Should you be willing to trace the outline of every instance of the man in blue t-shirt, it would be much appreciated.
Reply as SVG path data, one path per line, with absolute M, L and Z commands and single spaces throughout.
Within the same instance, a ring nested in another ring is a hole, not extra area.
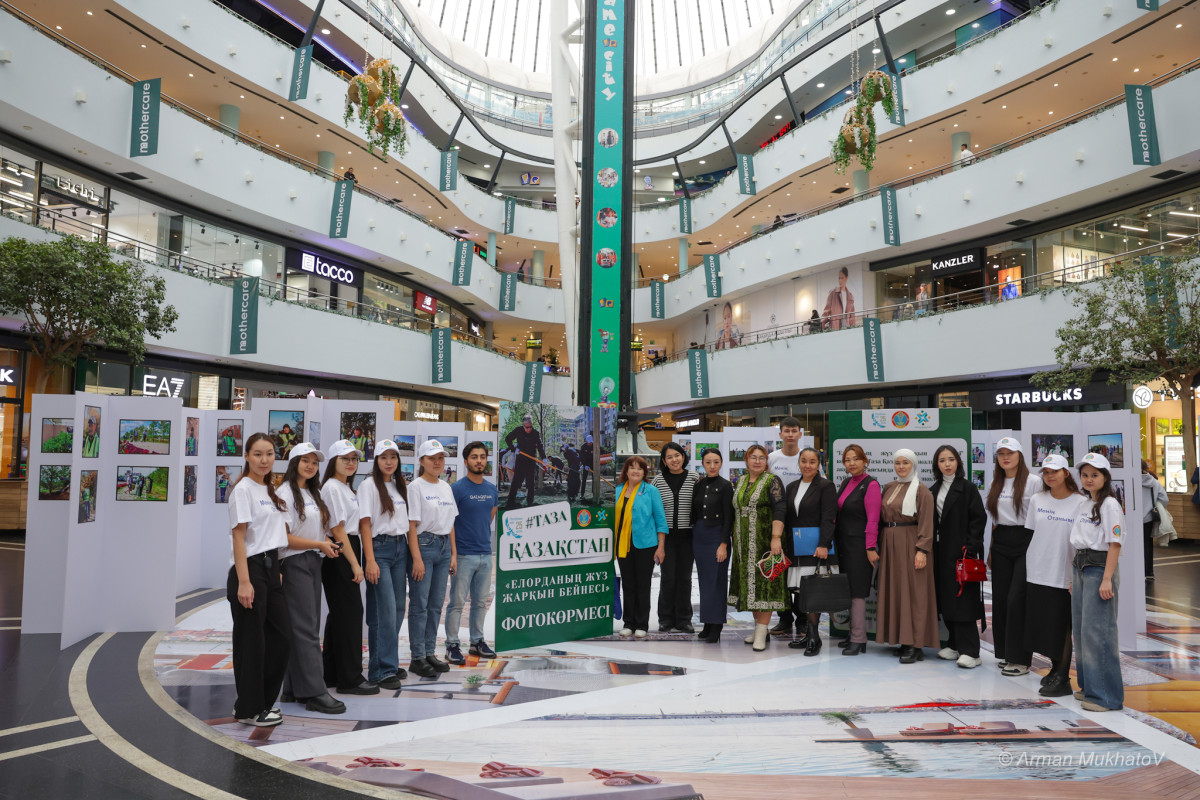
M 492 534 L 498 502 L 498 489 L 494 483 L 484 480 L 488 457 L 487 447 L 481 442 L 477 441 L 465 445 L 462 456 L 466 470 L 466 479 L 456 481 L 451 487 L 458 510 L 454 528 L 457 557 L 457 568 L 452 577 L 450 591 L 451 599 L 445 618 L 446 642 L 446 662 L 460 666 L 465 663 L 459 643 L 459 626 L 468 591 L 472 599 L 469 622 L 470 638 L 469 654 L 488 659 L 496 657 L 496 652 L 485 642 L 483 627 L 488 602 L 491 598 Z

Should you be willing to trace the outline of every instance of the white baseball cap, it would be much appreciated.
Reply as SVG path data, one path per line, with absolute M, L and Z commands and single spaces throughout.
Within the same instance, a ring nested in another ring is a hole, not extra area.
M 1087 464 L 1092 466 L 1097 469 L 1109 470 L 1111 469 L 1109 460 L 1104 456 L 1098 453 L 1093 452 L 1089 452 L 1080 460 L 1080 466 Z
M 446 452 L 441 443 L 435 439 L 431 439 L 424 442 L 420 447 L 418 453 L 419 458 L 441 454 L 444 455 Z
M 329 459 L 335 459 L 350 453 L 356 453 L 361 460 L 363 456 L 361 451 L 356 448 L 353 443 L 346 439 L 341 439 L 336 441 L 327 449 L 326 454 Z
M 997 452 L 1002 449 L 1006 449 L 1016 453 L 1023 453 L 1022 447 L 1019 441 L 1012 437 L 1004 437 L 996 442 L 995 449 Z
M 384 439 L 376 443 L 375 450 L 375 457 L 377 458 L 385 452 L 390 451 L 396 452 L 398 456 L 400 452 L 397 444 L 392 439 Z
M 325 454 L 318 450 L 315 446 L 308 442 L 304 442 L 293 447 L 289 455 L 289 461 L 309 454 L 314 454 L 318 457 L 318 462 L 323 462 L 326 458 Z
M 1056 454 L 1052 454 L 1045 457 L 1040 468 L 1044 471 L 1047 470 L 1057 470 L 1066 469 L 1070 466 L 1064 456 Z

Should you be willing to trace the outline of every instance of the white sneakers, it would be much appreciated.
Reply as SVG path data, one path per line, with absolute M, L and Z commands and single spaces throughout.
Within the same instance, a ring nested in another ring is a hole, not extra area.
M 647 631 L 638 629 L 634 632 L 634 638 L 639 639 L 645 639 L 647 636 Z
M 622 638 L 629 638 L 633 636 L 634 632 L 632 629 L 626 628 L 620 629 L 619 636 Z
M 978 657 L 972 657 L 966 654 L 961 654 L 957 659 L 957 666 L 966 669 L 972 669 L 981 665 L 982 659 Z M 938 657 L 942 657 L 940 652 Z
M 945 647 L 938 651 L 937 655 L 939 659 L 948 660 L 953 661 L 959 659 L 959 652 L 949 647 Z

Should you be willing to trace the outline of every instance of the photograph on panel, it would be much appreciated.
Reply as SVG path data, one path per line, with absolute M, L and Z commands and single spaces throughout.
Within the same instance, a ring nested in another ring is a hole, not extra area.
M 171 420 L 120 419 L 119 424 L 119 435 L 118 454 L 127 455 L 168 455 L 170 452 Z

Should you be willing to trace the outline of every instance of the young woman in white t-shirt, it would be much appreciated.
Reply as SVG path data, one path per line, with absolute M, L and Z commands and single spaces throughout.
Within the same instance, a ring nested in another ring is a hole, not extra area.
M 232 534 L 232 558 L 227 580 L 227 598 L 230 603 L 233 623 L 232 642 L 236 697 L 233 716 L 241 723 L 262 727 L 279 726 L 283 717 L 272 709 L 282 685 L 289 658 L 288 611 L 282 588 L 278 550 L 287 546 L 285 503 L 276 493 L 270 477 L 275 458 L 274 440 L 262 432 L 251 435 L 246 442 L 244 467 L 228 499 L 228 511 Z
M 1082 690 L 1074 694 L 1085 710 L 1096 712 L 1122 709 L 1124 696 L 1119 657 L 1117 619 L 1119 577 L 1118 562 L 1124 538 L 1124 513 L 1112 490 L 1111 474 L 1108 460 L 1100 454 L 1090 452 L 1081 459 L 1079 468 L 1080 478 L 1087 496 L 1071 530 L 1071 545 L 1076 548 L 1071 584 L 1073 632 L 1078 682 Z
M 359 487 L 358 499 L 361 516 L 359 526 L 364 541 L 370 540 L 374 564 L 373 579 L 368 579 L 366 613 L 368 632 L 368 680 L 386 690 L 399 691 L 408 672 L 399 667 L 398 636 L 405 612 L 408 557 L 407 535 L 409 530 L 408 496 L 404 479 L 399 473 L 399 448 L 390 438 L 377 443 L 372 472 Z
M 454 523 L 457 516 L 457 505 L 450 485 L 440 479 L 445 463 L 445 450 L 437 440 L 427 440 L 419 448 L 420 473 L 408 488 L 408 513 L 410 522 L 408 540 L 410 562 L 409 575 L 409 632 L 411 659 L 409 671 L 422 677 L 432 677 L 449 670 L 449 665 L 436 656 L 436 638 L 446 594 L 448 577 L 456 572 L 457 555 L 454 534 Z
M 370 545 L 359 540 L 359 508 L 356 495 L 349 485 L 349 479 L 357 472 L 361 454 L 349 440 L 343 439 L 333 443 L 327 450 L 328 463 L 322 479 L 321 493 L 330 510 L 330 533 L 341 546 L 341 557 L 325 560 L 322 565 L 322 581 L 328 608 L 323 641 L 324 682 L 327 687 L 335 687 L 339 694 L 373 695 L 379 693 L 379 687 L 365 679 L 362 673 L 362 642 L 363 606 L 360 585 L 372 568 Z
M 1001 670 L 1009 669 L 1010 676 L 1025 674 L 1032 657 L 1022 645 L 1024 637 L 1020 627 L 1024 618 L 1025 554 L 1033 533 L 1024 527 L 1030 499 L 1041 487 L 1035 476 L 1031 477 L 1019 440 L 1005 436 L 996 443 L 996 465 L 985 505 L 992 519 L 992 535 L 987 557 L 987 565 L 991 571 L 992 599 L 992 623 L 994 652 Z
M 1069 674 L 1072 652 L 1071 629 L 1071 560 L 1075 554 L 1070 542 L 1071 531 L 1085 499 L 1081 494 L 1064 457 L 1050 454 L 1043 462 L 1040 473 L 1043 490 L 1034 495 L 1029 504 L 1025 526 L 1034 533 L 1026 553 L 1025 605 L 1023 619 L 1014 621 L 1009 630 L 1021 629 L 1023 637 L 1020 647 L 1027 653 L 1040 653 L 1051 659 L 1052 669 L 1042 680 L 1041 696 L 1056 697 L 1072 694 Z M 1027 673 L 1030 663 L 1010 663 L 1010 670 L 1020 667 Z
M 280 551 L 281 568 L 290 624 L 291 657 L 283 689 L 283 700 L 304 702 L 306 710 L 330 714 L 345 713 L 346 706 L 329 695 L 324 681 L 320 634 L 321 625 L 322 563 L 327 558 L 338 558 L 341 547 L 327 535 L 330 513 L 317 484 L 320 462 L 326 457 L 308 442 L 290 448 L 290 456 L 280 492 L 286 504 L 288 547 Z

